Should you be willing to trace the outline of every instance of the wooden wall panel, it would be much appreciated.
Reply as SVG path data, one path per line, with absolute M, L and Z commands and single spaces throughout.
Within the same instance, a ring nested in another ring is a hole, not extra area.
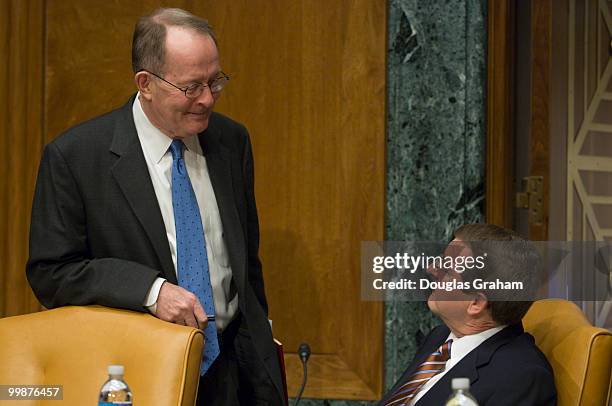
M 29 222 L 32 196 L 42 143 L 43 16 L 43 0 L 22 1 L 2 0 L 0 5 L 0 87 L 0 231 L 2 238 L 0 246 L 0 317 L 20 314 L 39 310 L 40 306 L 34 297 L 25 276 L 25 264 L 27 259 Z
M 511 0 L 488 0 L 488 37 L 487 122 L 486 199 L 486 222 L 513 229 L 514 189 L 513 185 L 514 167 L 513 163 L 514 155 L 514 108 L 514 71 L 515 49 L 514 45 L 515 35 L 515 2 Z
M 552 67 L 551 63 L 552 53 L 552 0 L 533 0 L 531 4 L 531 29 L 532 33 L 531 56 L 532 60 L 531 73 L 532 78 L 531 93 L 531 103 L 532 109 L 531 113 L 530 138 L 530 176 L 543 176 L 542 217 L 542 224 L 529 224 L 529 236 L 530 240 L 543 241 L 548 240 L 549 206 L 550 172 L 550 115 L 551 75 Z
M 487 222 L 510 228 L 514 228 L 513 209 L 515 200 L 514 179 L 515 173 L 513 162 L 515 152 L 514 119 L 515 88 L 514 79 L 515 49 L 515 2 L 508 0 L 489 0 L 488 57 L 487 122 L 487 167 L 486 216 Z M 529 3 L 531 19 L 530 26 L 532 40 L 530 46 L 530 63 L 531 87 L 529 91 L 531 102 L 531 110 L 529 118 L 529 137 L 530 159 L 529 176 L 543 176 L 543 220 L 541 224 L 529 224 L 528 237 L 533 240 L 548 240 L 550 145 L 550 94 L 552 15 L 552 0 L 534 0 Z
M 219 33 L 223 67 L 233 75 L 231 86 L 219 107 L 246 124 L 252 133 L 256 158 L 257 192 L 262 230 L 262 258 L 265 265 L 271 312 L 276 334 L 283 340 L 289 351 L 294 351 L 301 341 L 309 342 L 315 354 L 325 354 L 312 359 L 311 382 L 304 396 L 373 399 L 380 392 L 382 383 L 382 305 L 360 302 L 359 275 L 359 244 L 361 240 L 383 238 L 385 54 L 385 6 L 379 2 L 360 2 L 338 1 L 330 8 L 323 2 L 263 2 L 244 1 L 223 7 L 204 7 L 211 11 L 206 14 Z M 290 390 L 295 393 L 301 380 L 301 368 L 297 357 L 288 358 Z M 254 15 L 265 16 L 266 24 Z M 231 28 L 239 21 L 237 29 Z
M 322 0 L 295 3 L 278 0 L 238 0 L 230 2 L 210 1 L 174 1 L 171 5 L 185 8 L 209 19 L 218 33 L 222 67 L 232 78 L 216 109 L 244 123 L 251 131 L 256 161 L 256 187 L 261 227 L 261 252 L 275 334 L 286 346 L 290 393 L 295 395 L 301 380 L 301 367 L 294 352 L 302 340 L 310 343 L 314 354 L 310 362 L 309 384 L 304 396 L 324 398 L 375 399 L 381 396 L 383 380 L 383 304 L 360 301 L 359 253 L 361 240 L 383 240 L 384 193 L 386 2 L 340 0 L 330 4 Z M 124 103 L 135 88 L 131 80 L 130 45 L 133 27 L 137 17 L 166 2 L 157 1 L 111 2 L 104 0 L 89 0 L 86 7 L 78 0 L 47 3 L 46 123 L 45 136 L 48 141 L 69 126 Z
M 198 1 L 135 1 L 129 2 L 94 0 L 84 2 L 76 0 L 52 1 L 47 2 L 46 19 L 47 28 L 46 33 L 47 59 L 45 69 L 46 82 L 45 87 L 45 143 L 49 142 L 64 130 L 82 121 L 96 116 L 123 105 L 136 90 L 131 67 L 131 43 L 133 30 L 138 18 L 161 6 L 179 7 L 192 10 L 191 4 Z

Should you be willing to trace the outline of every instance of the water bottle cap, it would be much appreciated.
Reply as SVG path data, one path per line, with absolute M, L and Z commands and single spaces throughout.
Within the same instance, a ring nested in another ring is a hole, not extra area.
M 108 374 L 111 375 L 124 375 L 124 366 L 122 365 L 111 365 L 109 366 L 108 367 Z
M 452 389 L 455 390 L 468 390 L 470 387 L 470 382 L 468 378 L 453 378 L 452 381 Z

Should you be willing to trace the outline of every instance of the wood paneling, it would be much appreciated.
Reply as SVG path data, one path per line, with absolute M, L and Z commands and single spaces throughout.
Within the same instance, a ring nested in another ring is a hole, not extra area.
M 2 0 L 0 4 L 0 60 L 0 111 L 0 232 L 2 236 L 0 247 L 0 317 L 25 313 L 39 310 L 40 306 L 34 297 L 25 276 L 25 264 L 27 259 L 28 233 L 32 196 L 41 149 L 42 139 L 43 25 L 44 8 L 42 0 L 23 1 L 15 0 Z
M 261 228 L 261 253 L 275 335 L 286 345 L 289 392 L 294 396 L 301 381 L 301 366 L 294 352 L 301 341 L 310 343 L 313 353 L 309 367 L 309 384 L 304 395 L 311 398 L 378 399 L 383 392 L 383 304 L 360 300 L 360 241 L 383 239 L 384 194 L 386 2 L 341 0 L 331 3 L 323 1 L 287 2 L 280 0 L 239 0 L 231 1 L 175 1 L 171 3 L 209 19 L 217 32 L 223 68 L 232 78 L 216 109 L 244 123 L 251 131 L 256 163 L 256 186 Z M 122 104 L 134 90 L 130 65 L 131 34 L 137 17 L 164 3 L 157 1 L 118 2 L 66 0 L 48 3 L 47 24 L 48 62 L 46 66 L 45 135 L 47 141 L 71 125 Z
M 308 397 L 376 399 L 382 388 L 383 317 L 381 304 L 360 301 L 359 254 L 360 240 L 383 239 L 384 194 L 385 6 L 379 2 L 361 2 L 339 1 L 329 8 L 325 2 L 259 2 L 246 1 L 230 6 L 210 7 L 207 16 L 218 31 L 224 69 L 232 74 L 232 85 L 218 107 L 246 124 L 251 131 L 256 155 L 257 192 L 262 232 L 262 258 L 266 268 L 267 288 L 276 333 L 291 353 L 303 341 L 309 342 L 315 354 L 327 354 L 312 358 L 309 371 L 311 382 L 304 395 Z M 290 392 L 295 394 L 301 382 L 301 365 L 294 354 L 290 354 L 287 361 Z M 266 16 L 270 24 L 262 24 L 254 15 Z
M 136 90 L 131 67 L 131 43 L 134 27 L 139 17 L 152 11 L 161 6 L 181 7 L 193 11 L 191 5 L 197 1 L 161 1 L 145 0 L 129 2 L 94 0 L 85 2 L 75 0 L 51 1 L 47 3 L 46 18 L 46 47 L 47 45 L 45 72 L 45 144 L 64 130 L 80 122 L 104 113 L 123 105 Z
M 510 0 L 489 0 L 488 57 L 487 150 L 487 175 L 486 214 L 487 222 L 513 228 L 513 209 L 515 196 L 513 160 L 515 152 L 514 120 L 514 105 L 515 21 L 515 4 Z M 531 108 L 529 112 L 529 176 L 543 176 L 543 220 L 541 224 L 529 224 L 529 238 L 533 240 L 548 240 L 548 230 L 550 173 L 550 97 L 552 14 L 552 0 L 534 0 L 529 3 L 531 19 L 530 68 L 531 83 L 529 93 Z
M 548 239 L 549 205 L 550 173 L 550 93 L 552 46 L 551 42 L 552 32 L 552 0 L 532 0 L 531 5 L 531 30 L 532 34 L 531 55 L 532 60 L 531 71 L 531 114 L 530 137 L 530 176 L 543 176 L 542 219 L 541 224 L 529 224 L 529 236 L 531 240 L 543 241 Z
M 513 187 L 514 119 L 513 115 L 514 81 L 514 53 L 515 5 L 513 0 L 488 0 L 488 49 L 487 112 L 487 153 L 486 176 L 486 222 L 510 228 L 513 227 L 513 214 L 514 192 Z

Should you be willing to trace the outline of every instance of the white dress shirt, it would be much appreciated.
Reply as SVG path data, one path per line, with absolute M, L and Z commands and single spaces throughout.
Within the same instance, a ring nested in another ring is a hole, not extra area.
M 451 332 L 445 342 L 452 338 L 450 357 L 447 361 L 444 370 L 433 377 L 420 389 L 408 405 L 411 406 L 415 404 L 421 398 L 448 372 L 456 365 L 467 355 L 482 343 L 489 338 L 507 326 L 503 325 L 489 329 L 479 333 L 458 338 Z
M 231 287 L 232 274 L 217 203 L 210 179 L 205 158 L 197 135 L 183 140 L 186 147 L 184 151 L 184 160 L 199 207 L 205 235 L 210 277 L 214 300 L 216 317 L 216 325 L 219 330 L 223 330 L 235 316 L 238 305 L 238 296 Z M 169 149 L 172 140 L 152 124 L 142 109 L 138 94 L 133 104 L 133 114 L 135 125 L 153 186 L 163 219 L 169 246 L 176 273 L 177 265 L 177 250 L 171 185 L 173 157 Z M 144 304 L 154 313 L 159 292 L 165 279 L 157 278 L 150 289 Z

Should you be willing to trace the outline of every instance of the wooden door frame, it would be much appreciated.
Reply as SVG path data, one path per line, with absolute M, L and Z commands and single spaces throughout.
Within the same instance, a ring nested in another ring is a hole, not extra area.
M 512 229 L 515 193 L 514 186 L 515 122 L 514 112 L 516 17 L 516 3 L 512 0 L 488 0 L 488 51 L 486 163 L 486 222 Z M 550 158 L 549 154 L 550 124 L 550 92 L 552 42 L 552 0 L 531 0 L 531 61 L 530 72 L 532 80 L 530 91 L 531 106 L 530 119 L 530 176 L 544 176 L 543 211 L 543 225 L 529 225 L 529 238 L 533 240 L 548 240 L 549 183 Z
M 513 160 L 514 150 L 514 96 L 515 26 L 515 5 L 513 0 L 488 0 L 487 104 L 486 165 L 486 184 L 485 213 L 487 222 L 505 227 L 511 228 L 513 224 L 513 209 L 512 205 L 514 164 Z

